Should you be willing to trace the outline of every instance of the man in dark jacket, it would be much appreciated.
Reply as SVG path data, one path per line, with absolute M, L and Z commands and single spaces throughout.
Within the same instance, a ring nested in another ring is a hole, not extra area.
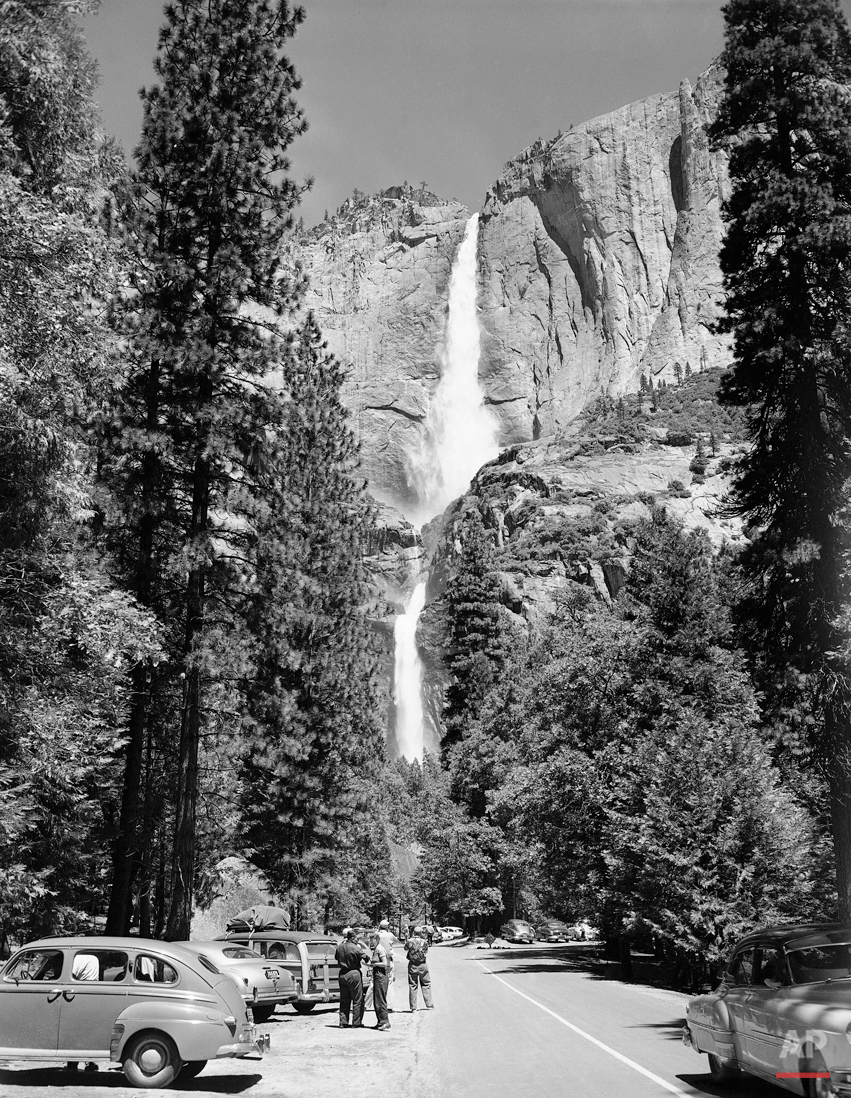
M 370 956 L 357 940 L 355 931 L 346 927 L 343 932 L 344 938 L 335 951 L 335 958 L 339 966 L 339 986 L 340 994 L 339 1017 L 339 1027 L 344 1028 L 349 1027 L 349 1014 L 351 1009 L 352 1027 L 362 1027 L 364 1003 L 363 983 L 361 967 L 362 961 Z
M 417 1010 L 418 988 L 421 987 L 425 1005 L 427 1009 L 433 1009 L 431 981 L 426 956 L 429 946 L 425 936 L 424 928 L 418 926 L 405 945 L 408 962 L 409 1002 L 411 1013 Z

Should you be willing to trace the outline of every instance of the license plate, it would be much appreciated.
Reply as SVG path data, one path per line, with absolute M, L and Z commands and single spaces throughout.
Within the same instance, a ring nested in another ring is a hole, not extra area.
M 267 979 L 274 980 L 278 979 L 280 975 L 280 971 L 276 968 L 266 968 L 265 971 L 265 975 Z

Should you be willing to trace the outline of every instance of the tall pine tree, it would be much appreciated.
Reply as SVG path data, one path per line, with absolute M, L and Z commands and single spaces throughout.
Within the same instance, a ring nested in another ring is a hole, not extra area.
M 278 259 L 281 236 L 289 229 L 298 189 L 287 176 L 286 148 L 306 126 L 292 94 L 300 84 L 282 50 L 304 16 L 284 0 L 178 0 L 168 5 L 155 66 L 160 83 L 143 93 L 144 119 L 137 171 L 126 205 L 133 275 L 116 309 L 123 336 L 124 383 L 104 424 L 104 469 L 124 507 L 113 529 L 122 547 L 129 588 L 170 627 L 171 659 L 163 670 L 141 660 L 133 667 L 124 786 L 107 930 L 121 934 L 129 929 L 134 878 L 145 846 L 142 831 L 144 758 L 155 735 L 176 738 L 168 937 L 188 937 L 194 881 L 199 752 L 203 733 L 213 719 L 215 691 L 242 674 L 238 629 L 229 656 L 218 637 L 233 619 L 247 567 L 243 551 L 257 503 L 254 485 L 268 430 L 279 421 L 281 396 L 265 379 L 284 353 L 279 324 L 298 300 L 298 283 L 283 276 Z
M 722 400 L 750 408 L 751 450 L 739 464 L 734 491 L 739 511 L 764 528 L 762 543 L 769 551 L 751 556 L 761 592 L 764 637 L 779 670 L 790 664 L 809 677 L 818 710 L 821 746 L 829 760 L 840 916 L 851 919 L 851 697 L 839 620 L 848 599 L 847 534 L 843 513 L 851 464 L 851 341 L 848 322 L 851 287 L 851 133 L 847 82 L 851 76 L 851 42 L 837 0 L 730 0 L 726 8 L 726 90 L 712 134 L 717 145 L 729 151 L 732 192 L 725 209 L 727 232 L 721 255 L 727 293 L 725 329 L 734 334 L 735 362 L 721 389 Z
M 356 478 L 357 447 L 340 396 L 343 379 L 341 364 L 328 352 L 311 314 L 299 328 L 284 363 L 283 378 L 288 399 L 277 434 L 277 445 L 266 456 L 266 503 L 256 522 L 256 573 L 249 624 L 256 647 L 253 681 L 247 694 L 249 720 L 244 753 L 241 804 L 244 847 L 289 904 L 296 924 L 306 927 L 318 919 L 329 921 L 334 882 L 350 877 L 359 839 L 366 835 L 366 812 L 378 813 L 378 784 L 383 764 L 383 740 L 379 718 L 375 647 L 366 613 L 368 593 L 362 564 L 371 513 L 362 484 Z

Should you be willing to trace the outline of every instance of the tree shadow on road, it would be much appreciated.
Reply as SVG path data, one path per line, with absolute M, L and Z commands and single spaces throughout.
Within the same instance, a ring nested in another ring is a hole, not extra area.
M 681 1041 L 684 1028 L 686 1024 L 686 1018 L 678 1018 L 668 1022 L 642 1023 L 627 1027 L 631 1029 L 655 1029 L 667 1031 L 663 1034 L 668 1040 Z
M 8 1087 L 44 1087 L 46 1091 L 62 1093 L 63 1090 L 72 1090 L 77 1094 L 93 1093 L 109 1089 L 126 1089 L 138 1093 L 129 1083 L 120 1068 L 104 1069 L 94 1072 L 73 1071 L 54 1066 L 14 1069 L 0 1068 L 0 1087 L 5 1095 Z M 191 1079 L 177 1079 L 169 1089 L 193 1093 L 232 1095 L 242 1094 L 262 1080 L 261 1074 L 241 1075 L 219 1075 L 206 1077 L 202 1075 Z
M 624 982 L 672 990 L 684 990 L 675 985 L 661 963 L 653 955 L 636 952 L 632 953 L 633 977 L 632 981 L 624 981 L 620 962 L 604 958 L 602 944 L 567 945 L 489 952 L 484 952 L 482 957 L 470 958 L 474 960 L 510 961 L 509 966 L 499 968 L 499 972 L 516 974 L 567 971 L 582 973 L 595 980 Z
M 681 1074 L 676 1076 L 677 1080 L 686 1086 L 691 1087 L 699 1094 L 719 1098 L 729 1098 L 734 1095 L 743 1098 L 777 1098 L 783 1092 L 771 1083 L 746 1075 L 740 1079 L 722 1082 L 717 1082 L 708 1074 Z

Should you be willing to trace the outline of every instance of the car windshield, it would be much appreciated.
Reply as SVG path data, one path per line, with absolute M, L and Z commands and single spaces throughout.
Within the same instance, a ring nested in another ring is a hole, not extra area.
M 830 980 L 851 978 L 851 944 L 830 944 L 789 951 L 787 955 L 792 982 L 798 984 Z
M 232 960 L 242 959 L 257 960 L 262 960 L 261 955 L 252 950 L 244 947 L 233 946 L 222 949 L 222 955 L 226 958 Z

